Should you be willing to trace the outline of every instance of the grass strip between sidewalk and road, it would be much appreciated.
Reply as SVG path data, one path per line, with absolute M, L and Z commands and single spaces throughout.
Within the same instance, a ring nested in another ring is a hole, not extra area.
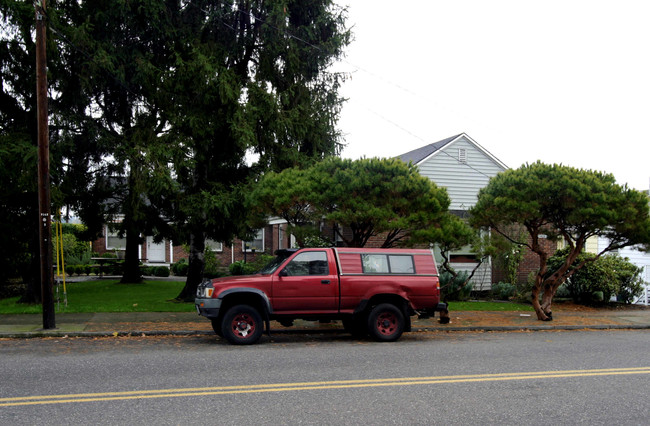
M 147 280 L 139 284 L 122 284 L 115 280 L 93 280 L 89 281 L 66 283 L 68 305 L 64 305 L 63 287 L 59 285 L 58 296 L 60 303 L 57 303 L 57 291 L 55 285 L 55 309 L 57 313 L 131 312 L 191 312 L 195 310 L 194 303 L 183 303 L 173 300 L 181 291 L 185 283 L 181 281 L 161 281 Z M 532 305 L 504 302 L 472 301 L 470 302 L 450 302 L 449 307 L 450 311 L 532 311 Z M 42 313 L 42 305 L 17 303 L 19 298 L 15 297 L 0 300 L 0 314 L 27 314 Z

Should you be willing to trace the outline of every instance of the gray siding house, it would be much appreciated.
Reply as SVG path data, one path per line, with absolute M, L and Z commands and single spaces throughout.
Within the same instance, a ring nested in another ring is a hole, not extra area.
M 450 211 L 462 217 L 476 203 L 479 190 L 487 185 L 489 179 L 498 173 L 509 169 L 506 165 L 466 134 L 462 133 L 422 147 L 398 156 L 404 162 L 411 162 L 419 168 L 421 174 L 427 177 L 438 186 L 446 188 L 451 200 Z M 475 256 L 468 246 L 464 249 L 450 254 L 452 262 L 457 259 L 454 263 L 456 270 L 472 270 L 477 263 L 471 259 Z M 489 290 L 491 286 L 491 264 L 488 260 L 481 266 L 472 280 L 475 290 Z

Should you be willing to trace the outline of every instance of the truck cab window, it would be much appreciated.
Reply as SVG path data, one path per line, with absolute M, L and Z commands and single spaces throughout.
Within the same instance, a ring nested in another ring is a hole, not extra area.
M 313 252 L 304 252 L 299 254 L 292 260 L 289 263 L 284 269 L 288 276 L 298 276 L 329 275 L 329 269 L 326 252 L 322 251 L 317 251 Z

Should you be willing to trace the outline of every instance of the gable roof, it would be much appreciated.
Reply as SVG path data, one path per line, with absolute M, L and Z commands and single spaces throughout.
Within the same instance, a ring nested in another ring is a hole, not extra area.
M 505 170 L 509 168 L 496 157 L 486 150 L 466 134 L 462 133 L 419 148 L 398 156 L 399 159 L 407 163 L 411 162 L 416 165 L 421 163 L 433 156 L 443 151 L 444 148 L 452 144 L 463 137 L 471 143 L 499 166 Z
M 418 164 L 423 160 L 427 158 L 432 154 L 462 135 L 463 134 L 459 134 L 431 144 L 418 148 L 414 150 L 398 156 L 398 158 L 406 163 L 411 162 L 414 164 Z

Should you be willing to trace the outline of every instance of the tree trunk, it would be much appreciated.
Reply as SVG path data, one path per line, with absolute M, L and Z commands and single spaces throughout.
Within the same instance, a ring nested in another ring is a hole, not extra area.
M 537 315 L 538 320 L 545 321 L 552 321 L 551 310 L 551 303 L 553 295 L 552 287 L 548 286 L 546 287 L 542 296 L 542 303 L 540 303 L 539 298 L 540 292 L 543 284 L 542 277 L 538 275 L 534 286 L 532 290 L 532 294 L 531 301 L 534 309 Z
M 552 312 L 551 308 L 552 304 L 552 300 L 555 293 L 555 289 L 553 285 L 547 284 L 544 289 L 544 292 L 542 296 L 542 300 L 541 307 L 547 318 L 547 320 L 552 320 Z
M 142 282 L 142 278 L 139 266 L 140 261 L 139 257 L 140 233 L 137 226 L 133 221 L 128 212 L 124 219 L 126 230 L 125 234 L 126 238 L 126 247 L 125 258 L 121 283 L 138 283 Z
M 140 193 L 136 188 L 136 175 L 137 165 L 132 161 L 128 177 L 128 181 L 127 195 L 123 205 L 123 211 L 124 217 L 122 225 L 125 233 L 126 241 L 126 247 L 125 258 L 121 283 L 138 283 L 142 282 L 142 277 L 140 271 L 139 245 L 141 244 L 141 230 L 138 222 L 136 219 L 140 204 Z
M 40 263 L 39 240 L 38 231 L 37 227 L 33 227 L 36 232 L 32 232 L 29 246 L 31 254 L 30 264 L 30 268 L 24 273 L 22 278 L 26 285 L 25 291 L 18 302 L 32 304 L 41 303 L 41 290 L 40 275 L 38 275 L 38 271 L 40 271 Z
M 543 311 L 540 304 L 539 299 L 539 293 L 540 289 L 536 283 L 535 285 L 532 289 L 531 301 L 534 309 L 537 315 L 538 320 L 546 321 L 546 316 Z
M 551 309 L 552 303 L 552 296 L 548 290 L 545 290 L 542 296 L 541 308 L 545 314 L 547 318 L 547 320 L 551 320 L 552 318 L 552 313 Z
M 201 231 L 197 231 L 190 234 L 189 255 L 189 263 L 186 283 L 180 294 L 177 296 L 177 300 L 188 302 L 192 302 L 195 298 L 197 287 L 202 282 L 205 265 L 204 251 L 205 247 L 205 233 Z
M 139 266 L 139 261 L 138 248 L 140 241 L 139 233 L 137 231 L 127 230 L 126 237 L 126 247 L 125 258 L 121 283 L 142 283 L 142 278 Z

